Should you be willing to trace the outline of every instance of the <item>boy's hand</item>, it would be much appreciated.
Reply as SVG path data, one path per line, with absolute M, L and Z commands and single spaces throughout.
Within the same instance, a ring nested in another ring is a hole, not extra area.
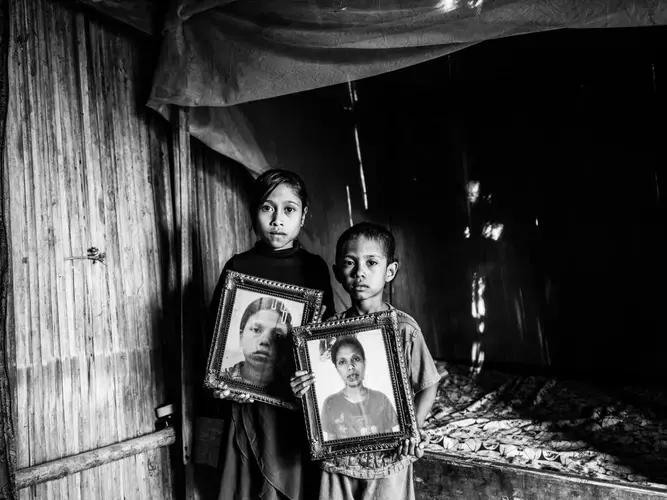
M 232 393 L 228 386 L 225 383 L 222 388 L 218 390 L 214 390 L 213 394 L 215 398 L 222 399 L 227 399 L 235 402 L 242 403 L 251 403 L 254 401 L 249 393 Z
M 430 441 L 427 433 L 422 430 L 419 431 L 420 437 L 419 441 L 415 438 L 407 439 L 399 446 L 399 453 L 402 455 L 407 456 L 407 455 L 416 457 L 418 459 L 423 457 L 426 444 Z
M 296 371 L 291 379 L 290 384 L 293 392 L 296 397 L 299 398 L 304 395 L 315 382 L 315 377 L 314 373 L 303 370 L 305 371 Z

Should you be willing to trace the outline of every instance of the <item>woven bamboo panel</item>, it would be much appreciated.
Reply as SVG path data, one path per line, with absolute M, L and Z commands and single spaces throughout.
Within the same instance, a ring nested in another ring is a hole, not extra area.
M 167 124 L 143 107 L 147 81 L 144 39 L 109 28 L 56 2 L 44 0 L 17 0 L 12 3 L 9 79 L 10 94 L 7 136 L 10 208 L 10 233 L 16 354 L 15 394 L 18 465 L 19 469 L 153 432 L 155 407 L 165 402 L 164 343 L 178 334 L 169 315 L 174 310 L 175 270 Z M 21 499 L 171 499 L 173 492 L 168 450 L 163 448 L 20 491 Z M 93 245 L 107 255 L 103 263 L 71 258 L 85 256 Z

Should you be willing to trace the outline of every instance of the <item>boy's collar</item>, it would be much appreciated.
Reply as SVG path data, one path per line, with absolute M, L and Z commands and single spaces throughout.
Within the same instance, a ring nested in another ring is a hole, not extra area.
M 356 314 L 356 310 L 353 305 L 352 307 L 343 312 L 343 319 L 347 319 L 360 316 Z M 384 311 L 389 311 L 394 309 L 396 308 L 389 303 L 385 301 L 385 302 L 382 303 L 387 306 L 387 309 L 383 310 Z

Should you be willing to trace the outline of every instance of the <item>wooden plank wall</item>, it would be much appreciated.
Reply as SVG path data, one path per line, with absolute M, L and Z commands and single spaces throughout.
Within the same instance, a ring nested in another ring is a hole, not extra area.
M 22 468 L 125 440 L 154 431 L 154 408 L 166 401 L 163 372 L 164 345 L 174 330 L 168 315 L 174 308 L 173 222 L 169 162 L 169 125 L 142 106 L 148 86 L 144 39 L 103 27 L 102 23 L 49 0 L 16 0 L 12 3 L 9 77 L 10 89 L 7 138 L 10 208 L 10 240 L 14 290 L 13 301 L 16 353 L 15 390 L 18 467 Z M 21 499 L 172 499 L 172 477 L 168 449 L 159 449 L 20 491 Z M 67 258 L 84 256 L 91 245 L 106 253 L 105 264 Z

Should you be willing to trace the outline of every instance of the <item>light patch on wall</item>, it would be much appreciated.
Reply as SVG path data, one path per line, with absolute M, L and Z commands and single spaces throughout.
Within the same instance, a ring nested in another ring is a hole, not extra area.
M 359 163 L 359 167 L 360 179 L 361 184 L 364 203 L 364 208 L 368 211 L 368 202 L 366 186 L 365 177 L 362 159 L 360 147 L 360 143 L 357 125 L 355 123 L 354 130 L 356 145 L 357 154 Z
M 346 185 L 346 193 L 347 199 L 348 211 L 350 227 L 354 225 L 353 221 L 352 212 L 351 196 L 350 193 L 349 185 Z
M 482 233 L 485 238 L 493 239 L 494 241 L 498 241 L 502 234 L 503 233 L 504 225 L 499 223 L 486 223 L 483 228 Z
M 484 296 L 485 286 L 485 281 L 484 277 L 474 274 L 472 286 L 472 316 L 476 319 L 480 319 L 484 317 L 486 312 Z
M 446 12 L 450 12 L 455 10 L 458 8 L 459 4 L 459 0 L 439 0 L 439 2 L 435 5 L 436 9 Z
M 485 324 L 484 320 L 486 313 L 486 307 L 484 297 L 484 293 L 486 285 L 484 276 L 479 276 L 475 272 L 472 282 L 472 301 L 471 308 L 472 315 L 476 322 L 478 335 L 478 339 L 473 342 L 471 356 L 472 363 L 470 371 L 472 376 L 478 375 L 481 371 L 485 356 L 481 342 L 481 336 L 485 330 Z
M 470 238 L 470 228 L 468 227 L 466 227 L 464 233 L 466 239 Z
M 480 192 L 480 183 L 477 181 L 470 181 L 467 185 L 467 198 L 470 203 L 473 204 L 478 200 Z

